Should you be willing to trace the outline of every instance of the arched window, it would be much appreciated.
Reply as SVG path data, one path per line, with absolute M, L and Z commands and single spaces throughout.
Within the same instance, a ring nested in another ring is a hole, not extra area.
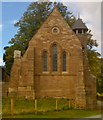
M 58 52 L 57 45 L 55 43 L 52 47 L 52 71 L 54 71 L 54 72 L 58 70 L 57 67 L 58 69 L 57 61 L 58 63 Z
M 43 71 L 45 71 L 43 72 L 48 71 L 48 66 L 47 55 L 47 51 L 44 51 L 43 54 L 43 61 L 42 59 L 43 63 Z
M 64 51 L 62 55 L 62 71 L 66 71 L 66 52 Z

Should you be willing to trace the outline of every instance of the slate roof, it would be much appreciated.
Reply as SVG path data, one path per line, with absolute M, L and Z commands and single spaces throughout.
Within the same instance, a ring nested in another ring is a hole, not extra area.
M 74 24 L 72 27 L 73 31 L 75 29 L 84 29 L 88 30 L 87 25 L 86 27 L 85 23 L 83 23 L 82 19 L 78 18 L 78 19 Z

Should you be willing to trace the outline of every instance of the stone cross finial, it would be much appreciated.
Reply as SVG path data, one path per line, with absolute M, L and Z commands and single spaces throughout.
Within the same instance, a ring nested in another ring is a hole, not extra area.
M 21 51 L 17 50 L 15 50 L 14 53 L 14 59 L 22 57 L 21 56 Z
M 80 17 L 80 12 L 78 12 L 78 20 Z

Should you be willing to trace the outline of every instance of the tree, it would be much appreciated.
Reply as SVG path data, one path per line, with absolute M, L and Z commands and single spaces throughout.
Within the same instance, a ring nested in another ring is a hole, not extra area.
M 103 58 L 98 59 L 100 60 L 101 64 L 101 72 L 102 73 L 98 74 L 97 79 L 97 92 L 99 93 L 103 93 Z
M 62 15 L 68 23 L 71 27 L 72 26 L 76 19 L 75 18 L 72 14 L 72 13 L 68 11 L 66 5 L 65 7 L 62 3 L 58 2 L 60 3 L 53 2 L 55 3 L 49 2 L 34 2 L 30 4 L 27 10 L 23 15 L 19 21 L 15 24 L 15 27 L 18 27 L 18 30 L 16 35 L 9 41 L 10 47 L 6 47 L 5 50 L 4 56 L 3 59 L 5 63 L 6 67 L 6 72 L 10 74 L 11 67 L 13 63 L 13 54 L 14 50 L 19 49 L 21 51 L 22 55 L 24 54 L 26 49 L 27 49 L 29 41 L 30 41 L 33 36 L 37 31 L 43 23 L 47 18 L 52 11 L 55 5 L 57 5 L 58 9 Z
M 101 70 L 103 70 L 103 62 L 100 61 L 103 60 L 99 57 L 101 57 L 100 53 L 99 53 L 93 48 L 98 46 L 97 41 L 92 39 L 92 35 L 90 33 L 90 36 L 87 40 L 87 55 L 89 63 L 89 66 L 91 71 L 94 76 L 96 76 L 97 88 L 97 92 L 102 93 L 103 93 L 103 88 L 102 90 L 103 84 L 103 80 L 102 75 L 101 72 L 102 74 Z
M 90 33 L 90 36 L 87 40 L 87 54 L 88 58 L 91 71 L 93 75 L 98 76 L 96 75 L 100 74 L 101 70 L 100 67 L 101 69 L 101 63 L 99 59 L 101 55 L 99 55 L 101 54 L 97 52 L 94 48 L 95 47 L 99 46 L 98 45 L 96 40 L 92 39 L 92 35 Z

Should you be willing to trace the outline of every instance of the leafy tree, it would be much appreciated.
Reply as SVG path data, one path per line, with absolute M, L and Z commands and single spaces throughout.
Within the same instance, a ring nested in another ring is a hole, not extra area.
M 103 85 L 103 80 L 102 75 L 101 72 L 102 74 L 101 70 L 103 70 L 103 62 L 100 61 L 103 60 L 99 57 L 101 57 L 100 53 L 99 53 L 93 48 L 98 46 L 97 41 L 92 39 L 92 35 L 90 34 L 89 33 L 90 36 L 87 40 L 87 54 L 89 62 L 89 66 L 91 71 L 94 76 L 96 76 L 97 84 L 97 92 L 102 93 L 103 93 L 103 87 L 102 89 Z
M 55 3 L 49 2 L 34 2 L 30 4 L 27 10 L 23 15 L 19 21 L 15 24 L 15 27 L 18 27 L 18 30 L 16 35 L 9 41 L 10 47 L 6 47 L 5 50 L 4 57 L 3 57 L 6 67 L 7 74 L 8 73 L 10 73 L 11 68 L 13 61 L 13 54 L 14 50 L 18 49 L 21 50 L 23 56 L 23 53 L 24 55 L 26 49 L 27 49 L 29 41 L 30 41 L 33 36 L 37 31 L 43 23 L 47 18 L 52 11 L 55 5 L 57 5 L 58 9 L 62 15 L 68 23 L 71 27 L 72 26 L 76 19 L 75 18 L 72 14 L 72 13 L 68 11 L 66 5 L 65 7 L 62 3 L 58 2 L 60 3 L 53 2 Z
M 101 65 L 101 72 L 102 73 L 98 74 L 97 79 L 97 92 L 99 93 L 103 93 L 103 58 L 100 59 Z
M 101 55 L 99 55 L 101 54 L 97 52 L 94 48 L 95 47 L 99 46 L 98 45 L 96 40 L 92 39 L 92 35 L 90 33 L 90 36 L 87 40 L 87 54 L 89 62 L 90 68 L 92 73 L 96 76 L 101 73 L 101 64 L 100 59 L 99 59 Z

